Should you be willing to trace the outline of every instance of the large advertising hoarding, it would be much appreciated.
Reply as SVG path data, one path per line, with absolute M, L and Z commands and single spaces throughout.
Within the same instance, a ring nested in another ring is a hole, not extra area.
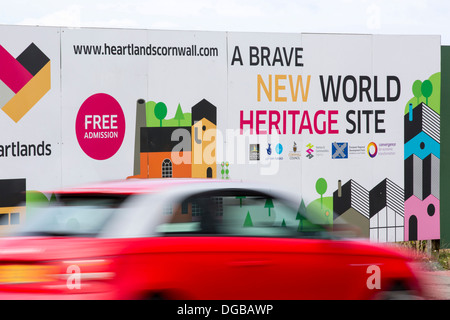
M 314 208 L 324 223 L 332 224 L 342 220 L 350 221 L 361 229 L 362 234 L 376 241 L 395 241 L 439 238 L 440 96 L 440 36 L 393 36 L 371 35 L 245 33 L 103 29 L 77 28 L 0 27 L 0 101 L 3 111 L 0 115 L 0 177 L 6 186 L 25 181 L 23 190 L 43 190 L 102 180 L 137 178 L 192 177 L 256 181 L 281 188 L 296 195 L 300 206 Z

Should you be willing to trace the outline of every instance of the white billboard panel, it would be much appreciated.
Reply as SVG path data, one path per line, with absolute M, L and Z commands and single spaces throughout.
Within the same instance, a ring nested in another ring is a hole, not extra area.
M 13 179 L 26 178 L 27 189 L 32 190 L 52 187 L 61 183 L 61 144 L 60 65 L 60 30 L 56 28 L 44 28 L 9 26 L 1 26 L 0 31 L 0 106 L 1 110 L 0 115 L 0 178 L 5 179 Z
M 275 34 L 229 33 L 228 38 L 228 126 L 232 136 L 226 142 L 227 156 L 231 164 L 233 178 L 238 179 L 263 181 L 269 185 L 276 185 L 300 194 L 301 190 L 301 155 L 302 135 L 297 133 L 303 100 L 307 99 L 309 87 L 308 79 L 304 77 L 303 67 L 304 67 L 302 42 L 300 34 Z
M 0 169 L 1 190 L 17 182 L 27 190 L 44 190 L 94 181 L 133 178 L 190 177 L 257 181 L 282 188 L 296 195 L 308 209 L 315 209 L 324 224 L 333 224 L 340 220 L 350 221 L 359 227 L 364 235 L 378 241 L 392 241 L 439 238 L 440 94 L 440 38 L 436 36 L 394 36 L 372 35 L 247 33 L 105 29 L 79 29 L 1 26 L 0 31 Z

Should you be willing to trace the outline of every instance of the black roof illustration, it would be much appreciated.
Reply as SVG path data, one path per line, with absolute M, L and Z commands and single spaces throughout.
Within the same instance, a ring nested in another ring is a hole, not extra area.
M 204 118 L 205 118 L 215 125 L 217 125 L 217 111 L 215 106 L 205 99 L 202 100 L 192 107 L 192 125 Z
M 183 146 L 187 146 L 182 151 L 191 151 L 191 141 L 190 139 L 191 127 L 140 127 L 140 152 L 171 152 L 175 146 L 181 143 L 183 138 L 189 137 L 189 141 L 184 141 L 186 142 Z M 177 134 L 176 130 L 181 130 Z M 183 134 L 183 130 L 185 130 L 185 134 Z
M 409 140 L 413 138 L 422 131 L 426 133 L 435 140 L 439 143 L 440 119 L 440 115 L 424 103 L 420 103 L 420 104 L 413 108 L 412 115 L 412 119 L 410 120 L 410 115 L 408 112 L 404 117 L 404 143 L 408 142 Z
M 26 199 L 26 193 L 25 195 L 26 187 L 26 179 L 2 179 L 0 182 L 0 207 L 14 207 L 20 205 L 21 203 L 25 203 Z

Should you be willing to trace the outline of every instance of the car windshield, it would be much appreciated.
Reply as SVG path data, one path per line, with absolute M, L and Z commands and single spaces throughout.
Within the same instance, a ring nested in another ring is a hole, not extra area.
M 100 195 L 90 196 L 67 195 L 60 198 L 55 202 L 48 206 L 30 208 L 30 212 L 27 212 L 27 221 L 17 229 L 15 231 L 14 235 L 21 236 L 96 236 L 102 229 L 117 210 L 118 206 L 125 198 L 121 196 Z
M 304 216 L 305 212 L 292 206 L 292 204 L 280 199 L 261 193 L 249 190 L 220 190 L 193 195 L 186 199 L 168 203 L 161 214 L 166 216 L 163 223 L 157 226 L 156 232 L 162 235 L 169 236 L 206 234 L 210 235 L 233 236 L 278 237 L 324 238 L 330 236 L 324 227 L 309 220 Z

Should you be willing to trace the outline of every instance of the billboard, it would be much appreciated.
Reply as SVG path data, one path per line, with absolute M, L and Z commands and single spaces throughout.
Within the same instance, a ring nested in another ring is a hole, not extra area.
M 0 30 L 0 102 L 3 111 L 0 115 L 0 179 L 26 179 L 26 190 L 43 190 L 102 180 L 137 178 L 192 177 L 256 181 L 282 188 L 298 197 L 299 206 L 314 208 L 324 223 L 333 224 L 340 220 L 350 221 L 361 229 L 362 234 L 376 241 L 396 241 L 440 238 L 440 222 L 439 188 L 440 148 L 440 36 L 413 36 L 257 33 L 20 27 L 2 26 Z

